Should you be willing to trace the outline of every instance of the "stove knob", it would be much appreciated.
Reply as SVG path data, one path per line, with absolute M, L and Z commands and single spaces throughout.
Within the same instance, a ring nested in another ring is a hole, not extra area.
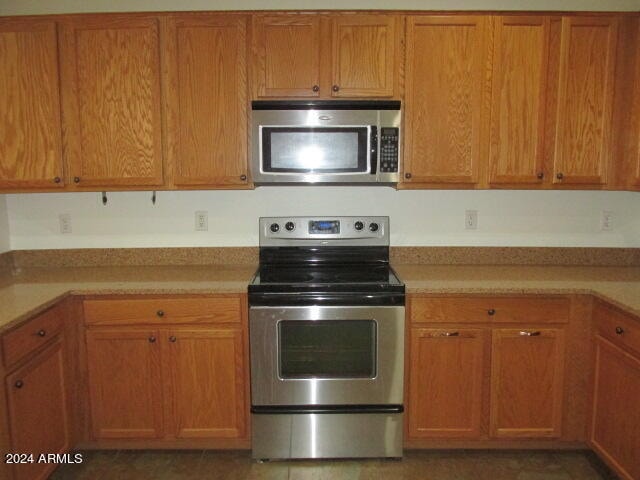
M 359 221 L 356 221 L 354 225 L 355 230 L 360 231 L 364 228 L 364 226 L 363 222 Z
M 280 230 L 280 226 L 276 223 L 274 223 L 270 225 L 270 228 L 271 232 L 276 233 Z
M 287 222 L 285 225 L 286 230 L 289 231 L 293 231 L 295 228 L 295 224 L 292 222 Z
M 376 223 L 371 223 L 369 226 L 369 228 L 371 232 L 375 232 L 379 229 L 379 225 Z

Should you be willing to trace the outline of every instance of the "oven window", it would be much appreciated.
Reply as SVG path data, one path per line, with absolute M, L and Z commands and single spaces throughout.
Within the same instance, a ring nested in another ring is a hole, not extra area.
M 374 378 L 376 374 L 376 323 L 372 320 L 338 320 L 292 321 L 279 321 L 280 378 L 287 379 L 314 378 Z
M 264 172 L 316 173 L 368 172 L 367 151 L 368 127 L 262 127 L 262 167 Z

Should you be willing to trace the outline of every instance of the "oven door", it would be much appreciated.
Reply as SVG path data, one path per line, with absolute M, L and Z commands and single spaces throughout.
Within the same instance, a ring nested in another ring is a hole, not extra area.
M 312 306 L 308 307 L 250 307 L 250 337 L 252 406 L 376 405 L 403 404 L 404 344 L 404 307 L 357 307 Z

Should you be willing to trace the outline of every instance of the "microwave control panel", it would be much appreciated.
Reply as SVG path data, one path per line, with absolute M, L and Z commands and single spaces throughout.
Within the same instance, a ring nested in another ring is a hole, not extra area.
M 398 172 L 398 161 L 399 139 L 399 128 L 382 127 L 380 134 L 380 172 Z

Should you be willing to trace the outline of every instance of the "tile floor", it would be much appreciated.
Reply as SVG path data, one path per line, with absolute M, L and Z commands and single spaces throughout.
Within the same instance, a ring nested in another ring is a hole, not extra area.
M 179 480 L 183 479 L 224 480 L 398 480 L 609 480 L 616 479 L 591 452 L 496 451 L 459 451 L 406 451 L 403 460 L 325 461 L 293 461 L 258 464 L 251 460 L 249 452 L 191 451 L 105 451 L 83 452 L 84 460 L 82 464 L 61 466 L 50 478 L 54 480 Z

